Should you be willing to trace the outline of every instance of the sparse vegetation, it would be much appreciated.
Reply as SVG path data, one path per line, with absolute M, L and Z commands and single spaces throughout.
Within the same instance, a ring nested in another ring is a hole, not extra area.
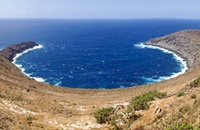
M 32 100 L 28 100 L 28 104 L 31 104 L 32 102 Z
M 196 95 L 194 94 L 192 94 L 191 97 L 192 99 L 196 99 Z
M 94 115 L 94 116 L 96 119 L 98 123 L 103 124 L 101 123 L 106 123 L 106 122 L 111 120 L 110 116 L 111 112 L 114 108 L 112 107 L 108 107 L 110 108 L 103 108 L 98 110 Z
M 200 77 L 196 78 L 198 79 L 193 80 L 190 84 L 191 87 L 199 87 L 200 85 Z
M 146 123 L 146 127 L 147 126 L 151 125 L 151 123 Z
M 22 95 L 18 95 L 18 97 L 17 95 L 15 99 L 18 101 L 22 101 L 23 99 Z
M 115 113 L 115 111 L 113 107 L 99 109 L 94 115 L 95 119 L 96 117 L 97 122 L 101 124 L 104 123 L 110 124 L 115 130 L 119 130 L 123 128 L 119 125 L 119 121 L 122 122 L 124 122 L 125 127 L 124 128 L 128 129 L 131 125 L 133 122 L 134 121 L 143 116 L 141 114 L 137 114 L 135 113 L 133 108 L 131 106 L 127 106 L 129 107 L 124 111 L 123 111 L 120 113 L 119 114 Z
M 7 96 L 0 93 L 0 98 L 6 98 Z
M 173 125 L 172 125 L 168 128 L 165 130 L 195 130 L 192 124 L 193 123 L 179 122 L 172 122 Z
M 179 110 L 182 111 L 180 112 L 184 114 L 188 112 L 191 108 L 189 105 L 186 105 L 183 109 Z
M 200 100 L 195 100 L 195 101 L 193 105 L 193 106 L 196 110 L 200 105 Z
M 30 116 L 26 117 L 27 120 L 31 122 L 32 120 L 36 120 L 38 119 L 29 115 Z
M 67 103 L 71 103 L 69 101 L 63 100 L 60 102 Z
M 186 94 L 184 93 L 186 92 L 178 92 L 177 96 L 180 97 Z
M 29 121 L 32 121 L 33 119 L 33 117 L 29 115 L 29 116 L 25 118 Z
M 132 105 L 135 110 L 144 110 L 149 108 L 150 103 L 147 102 L 154 100 L 155 97 L 160 98 L 162 98 L 166 96 L 166 93 L 165 92 L 151 91 L 146 93 L 145 93 L 139 96 L 137 96 L 131 100 L 130 104 Z
M 200 104 L 200 100 L 195 100 L 194 104 L 193 105 L 185 104 L 182 106 L 181 104 L 179 111 L 174 111 L 170 114 L 173 114 L 164 119 L 160 120 L 159 119 L 159 123 L 156 122 L 155 126 L 167 130 L 200 130 L 200 125 L 197 121 L 196 123 L 198 116 L 198 111 Z M 177 107 L 176 105 L 173 107 Z
M 148 102 L 153 100 L 157 97 L 158 98 L 162 98 L 166 96 L 166 93 L 162 92 L 155 91 L 151 91 L 147 93 L 145 93 L 132 99 L 129 105 L 128 105 L 126 110 L 119 113 L 115 113 L 115 109 L 112 107 L 99 109 L 94 115 L 98 123 L 102 124 L 103 123 L 107 123 L 109 124 L 117 130 L 122 129 L 119 124 L 119 122 L 123 122 L 125 127 L 124 127 L 122 128 L 128 129 L 129 129 L 131 125 L 134 121 L 139 119 L 139 118 L 143 116 L 141 114 L 137 114 L 136 115 L 135 110 L 141 110 L 148 109 L 150 104 Z M 155 119 L 152 123 L 156 122 L 156 120 Z

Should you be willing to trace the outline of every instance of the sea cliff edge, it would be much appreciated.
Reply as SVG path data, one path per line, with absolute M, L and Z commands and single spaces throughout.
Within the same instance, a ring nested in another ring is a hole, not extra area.
M 145 45 L 151 45 L 161 47 L 169 50 L 179 54 L 181 56 L 187 60 L 187 62 L 189 70 L 196 68 L 200 66 L 200 45 L 200 30 L 190 29 L 188 30 L 183 30 L 172 34 L 157 38 L 149 40 Z
M 17 54 L 21 53 L 28 49 L 32 48 L 36 46 L 39 46 L 39 44 L 38 44 L 33 41 L 29 41 L 27 42 L 23 42 L 20 44 L 15 44 L 10 46 L 6 48 L 1 51 L 0 50 L 0 55 L 4 57 L 10 61 L 11 63 L 13 60 L 13 59 L 16 55 Z

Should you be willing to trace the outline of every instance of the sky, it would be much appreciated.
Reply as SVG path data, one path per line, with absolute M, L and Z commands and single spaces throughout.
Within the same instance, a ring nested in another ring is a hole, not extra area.
M 0 18 L 54 18 L 75 19 L 73 18 L 80 19 L 124 19 L 145 18 L 181 18 L 188 19 L 186 18 L 195 19 L 200 19 L 200 0 L 0 0 Z

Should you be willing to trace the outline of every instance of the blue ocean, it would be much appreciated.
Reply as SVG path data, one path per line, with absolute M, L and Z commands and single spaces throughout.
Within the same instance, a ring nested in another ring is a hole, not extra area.
M 176 76 L 186 71 L 185 61 L 176 55 L 168 51 L 158 48 L 142 46 L 142 44 L 153 38 L 159 37 L 185 29 L 200 29 L 200 20 L 156 19 L 130 19 L 122 20 L 118 19 L 108 20 L 102 20 L 60 19 L 0 19 L 0 48 L 2 49 L 10 45 L 20 43 L 26 41 L 34 41 L 42 46 L 41 48 L 31 50 L 17 57 L 14 62 L 22 71 L 22 72 L 35 79 L 44 82 L 65 87 L 78 88 L 86 88 L 105 89 L 122 88 L 153 83 L 168 79 Z

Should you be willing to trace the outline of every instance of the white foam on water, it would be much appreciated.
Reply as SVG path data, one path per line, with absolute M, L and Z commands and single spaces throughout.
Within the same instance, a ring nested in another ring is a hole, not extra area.
M 120 88 L 126 88 L 122 85 L 120 85 Z
M 45 79 L 44 79 L 40 77 L 34 77 L 28 76 L 34 79 L 39 82 L 45 82 Z
M 56 86 L 59 86 L 63 83 L 61 81 L 57 81 L 59 82 L 55 83 Z
M 25 68 L 22 67 L 22 65 L 17 63 L 17 58 L 18 58 L 24 54 L 30 51 L 37 49 L 40 49 L 44 46 L 41 45 L 37 45 L 39 46 L 36 46 L 32 48 L 28 49 L 21 53 L 17 54 L 16 55 L 13 59 L 13 62 L 12 63 L 16 65 L 22 72 L 23 73 L 28 76 L 34 79 L 39 82 L 45 82 L 45 79 L 44 79 L 40 77 L 32 77 L 31 74 L 33 73 L 25 73 Z
M 184 73 L 188 70 L 187 63 L 184 59 L 171 51 L 168 50 L 160 47 L 150 45 L 146 45 L 142 43 L 138 44 L 136 44 L 133 46 L 143 49 L 143 48 L 156 49 L 163 51 L 161 52 L 172 54 L 176 61 L 180 62 L 181 64 L 181 66 L 182 70 L 180 72 L 176 73 L 172 73 L 171 76 L 161 76 L 157 79 L 151 78 L 147 78 L 143 77 L 141 78 L 145 80 L 149 82 L 147 83 L 152 83 L 159 82 L 164 80 L 168 80 L 169 79 L 174 78 Z

